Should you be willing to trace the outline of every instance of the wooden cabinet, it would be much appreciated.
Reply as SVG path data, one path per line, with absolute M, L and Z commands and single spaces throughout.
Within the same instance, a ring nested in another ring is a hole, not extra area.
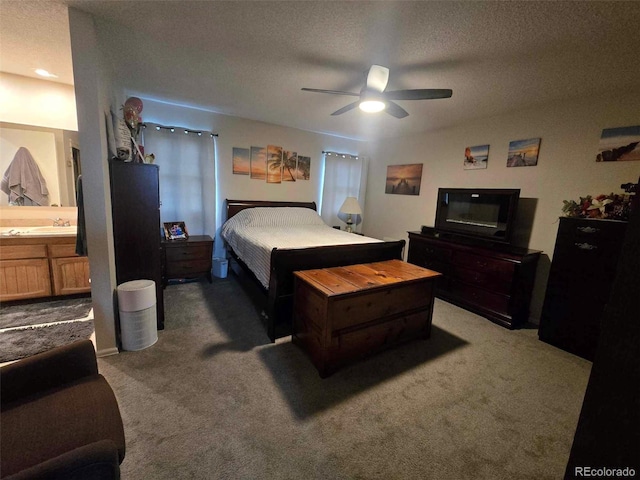
M 562 217 L 560 221 L 538 334 L 541 340 L 593 361 L 600 332 L 600 323 L 612 286 L 627 226 L 626 222 L 611 220 L 568 218 Z
M 157 329 L 164 329 L 164 312 L 162 278 L 161 237 L 159 186 L 159 166 L 150 164 L 135 163 L 110 160 L 110 174 L 116 279 L 118 285 L 129 281 L 145 279 L 154 281 L 156 286 Z
M 55 245 L 50 245 L 49 249 L 50 257 L 51 276 L 53 283 L 53 295 L 67 295 L 86 292 L 90 290 L 90 280 L 89 263 L 87 258 L 75 255 L 75 238 L 73 244 Z
M 397 260 L 295 272 L 293 341 L 307 352 L 323 378 L 341 366 L 351 361 L 415 338 L 429 338 L 431 328 L 434 282 L 441 274 Z
M 409 232 L 409 241 L 408 262 L 442 273 L 444 277 L 438 282 L 436 293 L 438 297 L 481 315 L 507 328 L 515 328 L 527 321 L 537 262 L 541 252 L 507 245 L 493 245 L 469 242 L 454 237 L 442 238 L 417 232 Z
M 87 257 L 80 257 L 75 254 L 75 236 L 17 236 L 13 237 L 2 238 L 0 252 L 0 301 L 6 301 L 83 293 L 90 292 L 89 269 L 89 263 Z
M 162 240 L 162 247 L 164 254 L 164 264 L 163 283 L 165 287 L 169 279 L 188 279 L 206 276 L 210 283 L 212 282 L 211 272 L 212 268 L 213 239 L 207 235 L 196 235 L 184 240 Z

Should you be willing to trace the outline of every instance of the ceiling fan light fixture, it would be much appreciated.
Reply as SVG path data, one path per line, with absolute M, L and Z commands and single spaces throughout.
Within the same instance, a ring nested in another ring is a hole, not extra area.
M 384 101 L 372 99 L 367 99 L 369 100 L 364 100 L 359 103 L 359 108 L 363 111 L 369 113 L 374 113 L 382 111 L 387 107 Z

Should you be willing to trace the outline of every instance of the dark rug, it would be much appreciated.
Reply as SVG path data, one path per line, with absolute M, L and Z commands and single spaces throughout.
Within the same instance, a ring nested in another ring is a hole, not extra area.
M 0 306 L 0 363 L 21 359 L 81 339 L 89 338 L 94 330 L 93 320 L 81 321 L 72 321 L 86 318 L 89 314 L 92 306 L 90 297 L 74 298 L 24 304 L 4 305 Z M 36 325 L 54 323 L 43 327 Z M 53 322 L 69 322 L 57 324 Z
M 71 343 L 77 340 L 85 339 L 90 337 L 94 330 L 93 320 L 87 320 L 85 321 L 75 321 L 67 323 L 49 325 L 41 327 L 30 327 L 0 332 L 0 363 L 16 360 L 49 350 L 53 348 Z
M 7 306 L 0 306 L 0 329 L 29 325 L 33 325 L 86 318 L 92 306 L 91 297 L 76 298 Z

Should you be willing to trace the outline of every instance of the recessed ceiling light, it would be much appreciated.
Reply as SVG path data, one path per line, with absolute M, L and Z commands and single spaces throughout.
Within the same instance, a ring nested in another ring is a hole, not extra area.
M 57 78 L 57 75 L 50 73 L 47 71 L 43 69 L 37 69 L 36 68 L 35 73 L 43 77 L 50 78 Z

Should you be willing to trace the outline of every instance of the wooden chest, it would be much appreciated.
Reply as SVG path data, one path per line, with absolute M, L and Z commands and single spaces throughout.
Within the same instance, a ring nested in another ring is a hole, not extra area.
M 342 365 L 406 341 L 417 338 L 429 338 L 432 320 L 434 281 L 442 274 L 397 260 L 389 261 L 295 272 L 293 341 L 307 352 L 322 377 L 329 375 Z

